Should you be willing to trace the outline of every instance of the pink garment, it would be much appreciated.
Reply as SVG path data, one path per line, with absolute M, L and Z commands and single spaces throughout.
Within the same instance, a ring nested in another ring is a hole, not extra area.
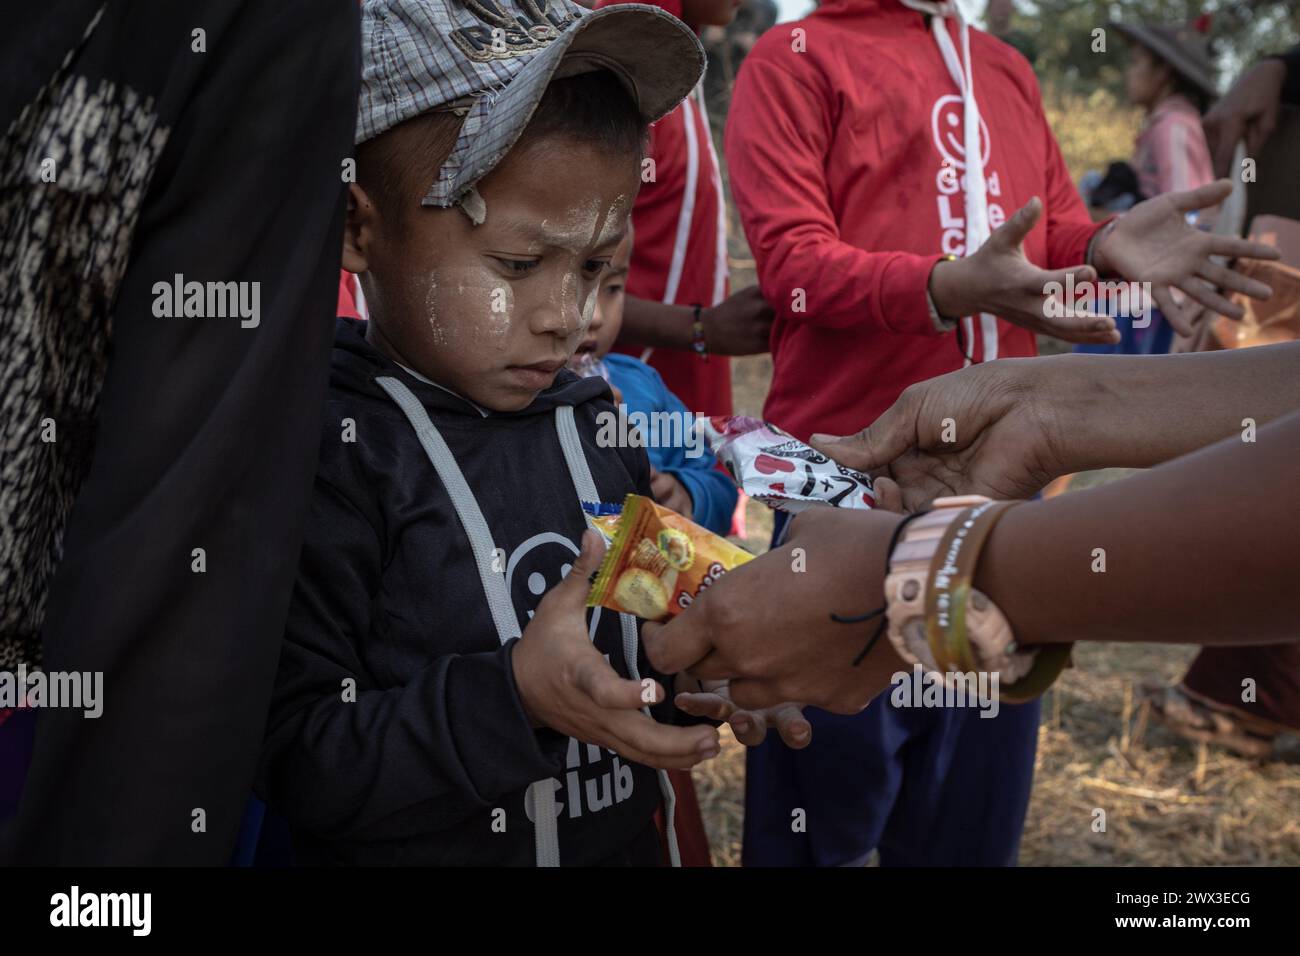
M 1137 138 L 1134 162 L 1142 195 L 1149 198 L 1168 192 L 1194 189 L 1214 180 L 1210 155 L 1198 111 L 1186 97 L 1175 94 L 1162 101 L 1149 116 Z

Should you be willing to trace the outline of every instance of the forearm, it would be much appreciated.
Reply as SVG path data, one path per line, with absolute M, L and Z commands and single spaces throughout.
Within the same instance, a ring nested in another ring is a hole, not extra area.
M 1300 406 L 1300 342 L 1245 350 L 1160 356 L 1074 356 L 1035 360 L 1043 377 L 1037 385 L 1047 394 L 1055 394 L 1059 412 L 1060 454 L 1070 472 L 1106 467 L 1151 467 L 1246 430 L 1252 421 L 1256 429 Z
M 664 348 L 691 349 L 694 316 L 692 308 L 629 296 L 625 298 L 623 324 L 617 342 L 625 347 L 632 344 Z
M 996 527 L 981 558 L 975 584 L 1002 608 L 1022 644 L 1099 640 L 1213 644 L 1266 643 L 1296 639 L 1300 597 L 1293 581 L 1296 545 L 1300 538 L 1300 508 L 1296 507 L 1295 477 L 1300 460 L 1300 413 L 1292 413 L 1260 431 L 1252 444 L 1235 437 L 1150 471 L 1103 487 L 1013 508 Z

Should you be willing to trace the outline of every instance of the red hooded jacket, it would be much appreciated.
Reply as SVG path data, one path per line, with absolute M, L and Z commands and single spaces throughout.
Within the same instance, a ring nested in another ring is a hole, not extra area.
M 964 254 L 963 194 L 945 163 L 963 170 L 962 97 L 946 68 L 926 17 L 894 0 L 827 0 L 806 20 L 776 26 L 762 36 L 740 70 L 729 114 L 725 142 L 732 194 L 756 259 L 762 291 L 777 313 L 772 340 L 774 378 L 764 412 L 769 420 L 803 438 L 814 432 L 850 434 L 870 424 L 909 384 L 958 369 L 964 362 L 956 331 L 941 334 L 934 328 L 925 296 L 930 271 L 943 254 Z M 1016 50 L 973 28 L 970 43 L 975 96 L 987 129 L 989 226 L 995 228 L 1037 194 L 1046 212 L 1024 244 L 1029 260 L 1047 269 L 1080 264 L 1095 229 L 1067 171 L 1046 119 L 1033 69 Z M 976 320 L 973 359 L 1036 354 L 1034 334 L 998 319 L 996 345 L 984 342 Z M 947 26 L 960 49 L 957 26 Z
M 642 184 L 633 208 L 634 240 L 626 292 L 639 298 L 681 305 L 713 306 L 726 297 L 728 289 L 725 224 L 722 186 L 701 85 L 679 106 L 651 126 L 647 154 L 655 163 L 655 178 Z M 712 355 L 706 363 L 689 350 L 654 348 L 645 361 L 659 372 L 669 390 L 678 396 L 690 410 L 712 415 L 726 415 L 732 412 L 730 361 L 726 356 Z M 636 0 L 658 6 L 677 17 L 682 17 L 682 0 Z M 624 344 L 617 350 L 639 357 L 646 351 L 640 346 Z M 598 8 L 628 0 L 600 0 Z

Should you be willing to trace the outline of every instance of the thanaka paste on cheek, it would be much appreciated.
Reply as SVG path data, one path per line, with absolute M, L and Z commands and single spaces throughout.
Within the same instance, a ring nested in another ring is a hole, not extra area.
M 439 320 L 435 304 L 438 292 L 438 274 L 435 269 L 428 274 L 425 301 L 425 314 L 433 344 L 440 348 L 445 348 L 449 342 L 449 336 L 446 327 Z
M 457 288 L 458 307 L 469 322 L 470 329 L 476 339 L 488 339 L 494 349 L 501 351 L 507 347 L 514 302 L 514 294 L 510 284 L 499 277 L 486 265 L 462 268 L 459 272 Z

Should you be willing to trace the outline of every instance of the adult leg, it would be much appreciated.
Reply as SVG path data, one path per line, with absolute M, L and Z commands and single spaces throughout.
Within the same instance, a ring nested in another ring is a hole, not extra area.
M 978 708 L 948 708 L 923 711 L 932 719 L 926 733 L 917 735 L 903 759 L 903 784 L 880 842 L 881 866 L 911 865 L 928 866 L 1014 866 L 1031 792 L 1040 714 L 1040 700 L 1020 705 L 1002 704 L 996 717 L 981 717 Z

